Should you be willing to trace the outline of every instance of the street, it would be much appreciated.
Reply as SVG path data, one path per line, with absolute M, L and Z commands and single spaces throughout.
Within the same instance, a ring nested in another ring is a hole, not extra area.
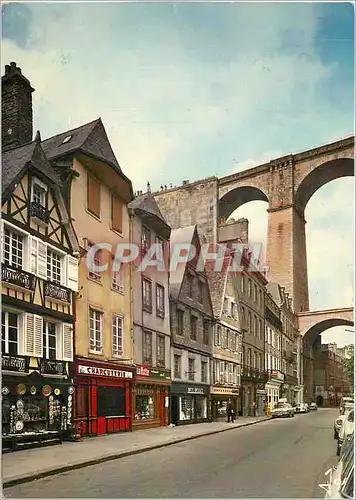
M 318 482 L 324 482 L 324 471 L 337 462 L 336 447 L 332 430 L 338 411 L 333 409 L 319 409 L 318 411 L 297 415 L 293 418 L 271 420 L 248 427 L 201 438 L 176 445 L 54 476 L 3 490 L 6 498 L 148 498 L 196 497 L 255 498 L 323 498 L 324 494 L 318 486 Z

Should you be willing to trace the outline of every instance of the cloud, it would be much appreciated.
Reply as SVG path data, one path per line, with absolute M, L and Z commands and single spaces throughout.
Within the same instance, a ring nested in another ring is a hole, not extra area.
M 162 184 L 181 184 L 182 179 L 194 180 L 212 175 L 223 176 L 285 154 L 301 151 L 351 134 L 353 129 L 353 82 L 348 69 L 353 63 L 351 55 L 347 60 L 337 36 L 330 36 L 327 25 L 338 26 L 338 5 L 326 8 L 323 4 L 243 3 L 93 3 L 6 4 L 3 9 L 3 37 L 2 51 L 4 64 L 15 60 L 34 86 L 34 108 L 35 126 L 45 138 L 101 116 L 117 157 L 124 172 L 132 179 L 135 189 L 145 189 L 147 179 L 154 190 Z M 352 216 L 351 191 L 327 186 L 320 196 L 314 195 L 307 209 L 308 260 L 312 307 L 328 307 L 337 300 L 347 300 L 350 294 L 347 267 L 351 264 L 352 236 L 349 226 Z M 266 204 L 255 202 L 241 208 L 239 214 L 251 219 L 250 230 L 252 239 L 265 241 L 267 223 Z

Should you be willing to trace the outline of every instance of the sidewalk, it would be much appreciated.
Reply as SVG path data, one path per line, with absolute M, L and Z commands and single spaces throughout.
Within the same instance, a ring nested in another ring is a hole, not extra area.
M 81 442 L 76 443 L 70 442 L 43 448 L 37 448 L 3 454 L 2 459 L 2 478 L 4 487 L 26 482 L 43 477 L 53 475 L 73 469 L 80 468 L 162 447 L 168 446 L 173 444 L 254 424 L 271 419 L 263 416 L 261 417 L 239 417 L 236 423 L 216 422 L 188 425 L 184 426 L 156 428 L 125 433 L 113 434 L 90 438 L 86 438 Z

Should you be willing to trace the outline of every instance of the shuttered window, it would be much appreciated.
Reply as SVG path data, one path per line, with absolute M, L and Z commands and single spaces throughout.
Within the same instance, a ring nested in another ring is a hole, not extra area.
M 100 205 L 101 185 L 99 181 L 89 174 L 87 176 L 87 210 L 99 218 L 100 218 Z
M 51 322 L 43 321 L 43 358 L 51 360 L 55 360 L 57 357 L 56 349 L 57 343 L 56 324 Z
M 120 233 L 124 232 L 123 231 L 123 203 L 119 197 L 112 195 L 111 199 L 111 203 L 112 215 L 111 213 L 112 221 L 112 229 Z
M 62 354 L 61 358 L 65 361 L 73 361 L 74 355 L 74 348 L 73 341 L 74 343 L 73 334 L 73 325 L 69 323 L 63 323 L 62 326 L 62 341 L 63 343 Z
M 2 354 L 9 354 L 15 356 L 19 354 L 18 343 L 19 345 L 19 316 L 15 313 L 2 311 Z
M 25 346 L 25 354 L 30 356 L 43 357 L 43 317 L 27 313 L 25 315 L 25 332 L 24 330 L 25 340 L 24 344 Z

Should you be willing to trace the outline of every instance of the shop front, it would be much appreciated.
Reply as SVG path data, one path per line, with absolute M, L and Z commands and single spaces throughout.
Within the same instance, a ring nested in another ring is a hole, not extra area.
M 281 387 L 284 382 L 285 378 L 284 374 L 278 370 L 272 370 L 270 373 L 270 377 L 268 381 L 265 386 L 267 394 L 267 402 L 271 409 L 275 407 L 281 397 Z
M 72 384 L 71 375 L 72 364 L 64 361 L 47 360 L 39 358 L 33 358 L 20 356 L 2 355 L 2 452 L 18 450 L 41 445 L 46 441 L 53 444 L 61 442 L 69 436 L 69 431 L 73 426 L 73 406 L 74 388 Z
M 240 403 L 239 400 L 239 390 L 237 387 L 236 389 L 219 387 L 211 387 L 210 392 L 211 410 L 212 420 L 227 420 L 227 406 L 230 401 L 234 412 L 235 419 L 239 414 Z
M 131 391 L 136 369 L 131 366 L 121 365 L 113 363 L 99 362 L 92 360 L 77 359 L 75 363 L 75 414 L 75 423 L 82 435 L 100 435 L 131 430 Z
M 190 424 L 195 423 L 207 422 L 209 418 L 208 404 L 209 398 L 210 386 L 206 385 L 195 385 L 187 383 L 175 383 L 174 381 L 170 387 L 171 403 L 171 422 L 176 425 Z
M 132 430 L 150 428 L 168 425 L 169 411 L 169 387 L 171 383 L 171 371 L 154 369 L 141 365 L 136 365 L 136 380 L 132 390 Z

